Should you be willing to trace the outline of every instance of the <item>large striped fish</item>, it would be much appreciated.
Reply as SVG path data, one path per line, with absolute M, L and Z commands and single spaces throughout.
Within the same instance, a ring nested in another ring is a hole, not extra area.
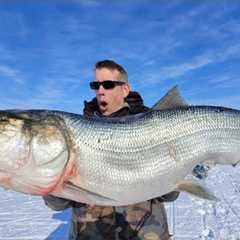
M 114 119 L 108 118 L 100 119 L 89 119 L 77 114 L 55 111 L 40 110 L 18 111 L 0 111 L 0 186 L 22 192 L 35 195 L 44 195 L 48 194 L 91 204 L 102 205 L 126 205 L 143 201 L 154 198 L 175 190 L 186 191 L 204 198 L 215 199 L 213 195 L 197 183 L 190 182 L 184 179 L 195 165 L 210 159 L 215 163 L 236 165 L 240 160 L 240 111 L 221 107 L 205 106 L 175 106 L 170 109 L 155 110 L 129 117 Z

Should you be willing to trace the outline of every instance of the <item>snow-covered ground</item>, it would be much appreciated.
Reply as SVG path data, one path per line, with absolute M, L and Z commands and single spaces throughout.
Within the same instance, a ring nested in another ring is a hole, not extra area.
M 173 240 L 185 240 L 206 239 L 211 240 L 215 239 L 220 240 L 240 240 L 240 178 L 239 173 L 240 167 L 220 166 L 222 167 L 216 167 L 210 171 L 210 175 L 205 181 L 206 185 L 211 189 L 220 200 L 219 202 L 211 202 L 194 198 L 184 193 L 181 194 L 177 201 L 166 205 L 169 219 L 170 230 L 173 235 Z M 56 212 L 49 209 L 45 206 L 41 197 L 34 197 L 10 191 L 0 190 L 0 240 L 63 240 L 67 239 L 68 229 L 68 221 L 70 217 L 70 211 Z

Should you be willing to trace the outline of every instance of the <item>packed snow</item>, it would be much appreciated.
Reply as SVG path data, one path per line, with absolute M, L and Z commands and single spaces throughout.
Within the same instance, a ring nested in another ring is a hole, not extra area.
M 180 196 L 175 202 L 166 204 L 169 221 L 169 225 L 173 240 L 193 240 L 197 239 L 204 240 L 240 240 L 240 178 L 239 173 L 240 167 L 222 166 L 217 166 L 209 171 L 209 176 L 204 180 L 200 181 L 213 191 L 216 196 L 218 197 L 219 201 L 213 202 L 196 198 L 182 192 Z M 0 193 L 0 240 L 66 240 L 68 235 L 69 221 L 71 214 L 70 210 L 58 212 L 53 211 L 46 207 L 41 197 L 34 197 L 11 191 L 7 191 L 1 188 Z

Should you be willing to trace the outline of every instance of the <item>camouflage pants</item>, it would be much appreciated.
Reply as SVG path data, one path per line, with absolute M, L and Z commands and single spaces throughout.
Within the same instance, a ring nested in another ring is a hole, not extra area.
M 163 203 L 157 203 L 146 202 L 126 207 L 119 207 L 115 209 L 109 207 L 105 208 L 101 207 L 84 207 L 73 209 L 73 214 L 70 232 L 69 240 L 166 240 L 170 239 L 168 228 L 166 212 Z

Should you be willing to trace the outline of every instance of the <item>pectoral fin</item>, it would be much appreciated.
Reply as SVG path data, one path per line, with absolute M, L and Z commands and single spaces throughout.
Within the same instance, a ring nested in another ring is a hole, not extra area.
M 198 197 L 205 199 L 207 199 L 213 201 L 218 201 L 218 198 L 214 196 L 214 194 L 208 189 L 196 182 L 185 180 L 187 181 L 181 181 L 181 182 L 177 184 L 177 190 L 186 192 Z
M 92 205 L 101 205 L 108 206 L 115 205 L 119 205 L 118 202 L 113 199 L 106 197 L 96 193 L 92 192 L 80 187 L 75 185 L 70 182 L 66 182 L 68 183 L 65 183 L 61 191 L 57 193 L 53 193 L 53 195 L 67 199 L 70 199 L 77 202 L 86 203 Z

